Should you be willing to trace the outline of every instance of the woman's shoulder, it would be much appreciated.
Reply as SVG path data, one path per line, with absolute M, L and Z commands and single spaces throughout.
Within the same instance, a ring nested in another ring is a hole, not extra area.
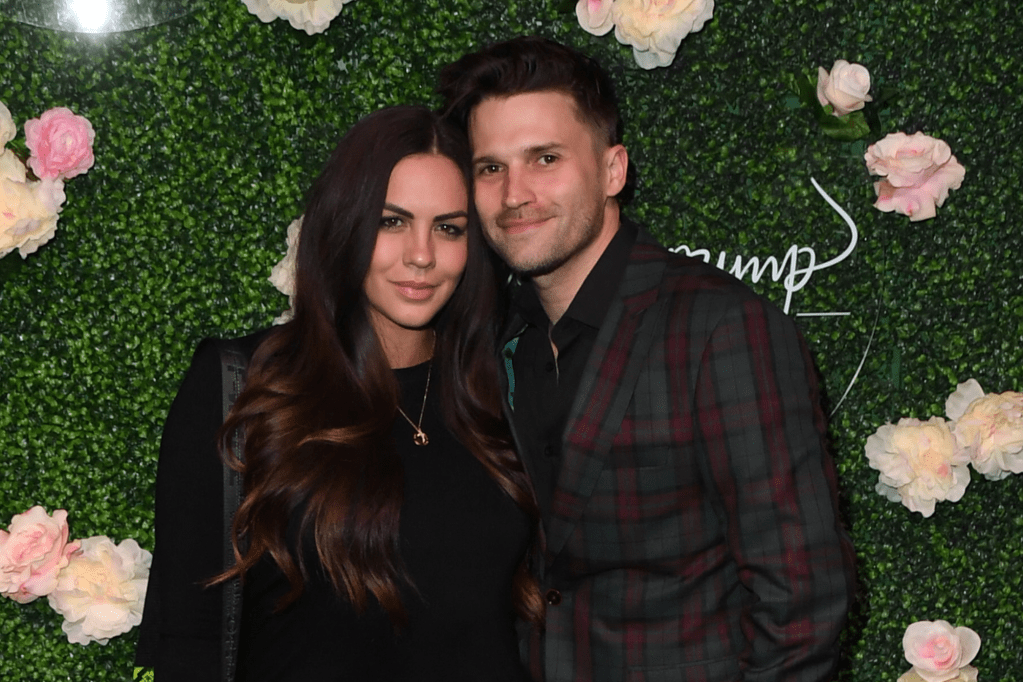
M 179 386 L 175 401 L 179 405 L 192 405 L 203 412 L 219 404 L 219 398 L 222 387 L 222 350 L 235 349 L 241 354 L 247 364 L 258 347 L 272 332 L 274 328 L 266 328 L 242 337 L 232 338 L 206 337 L 198 344 Z
M 262 329 L 241 337 L 226 338 L 208 337 L 203 339 L 198 345 L 193 356 L 193 365 L 211 361 L 219 356 L 224 350 L 236 350 L 242 354 L 246 360 L 250 360 L 257 347 L 272 334 L 278 328 L 271 327 Z

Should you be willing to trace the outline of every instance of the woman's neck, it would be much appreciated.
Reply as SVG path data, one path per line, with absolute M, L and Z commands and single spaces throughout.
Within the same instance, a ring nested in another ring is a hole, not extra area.
M 411 330 L 405 328 L 399 333 L 392 333 L 384 335 L 378 335 L 389 365 L 393 369 L 415 366 L 424 362 L 433 357 L 435 341 L 435 334 L 432 328 Z

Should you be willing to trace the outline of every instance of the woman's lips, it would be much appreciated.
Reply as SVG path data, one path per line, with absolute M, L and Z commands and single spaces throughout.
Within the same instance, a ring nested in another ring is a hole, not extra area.
M 425 300 L 431 297 L 435 288 L 435 285 L 423 282 L 409 281 L 393 282 L 401 294 L 405 297 L 412 300 Z

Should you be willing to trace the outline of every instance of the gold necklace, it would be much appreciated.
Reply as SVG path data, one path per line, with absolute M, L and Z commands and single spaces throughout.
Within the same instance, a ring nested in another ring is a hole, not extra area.
M 432 372 L 432 356 L 431 356 L 421 410 L 418 424 L 412 421 L 402 409 L 399 403 L 397 407 L 400 414 L 405 418 L 415 431 L 413 438 L 413 442 L 418 446 L 424 446 L 429 443 L 429 439 L 426 433 L 422 430 L 421 425 L 425 411 L 425 407 L 430 383 L 430 379 Z

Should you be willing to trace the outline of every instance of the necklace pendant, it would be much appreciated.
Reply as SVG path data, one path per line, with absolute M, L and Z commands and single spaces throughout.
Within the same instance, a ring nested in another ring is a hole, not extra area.
M 428 444 L 429 440 L 427 435 L 423 430 L 418 430 L 413 437 L 413 442 L 418 446 L 424 446 Z

